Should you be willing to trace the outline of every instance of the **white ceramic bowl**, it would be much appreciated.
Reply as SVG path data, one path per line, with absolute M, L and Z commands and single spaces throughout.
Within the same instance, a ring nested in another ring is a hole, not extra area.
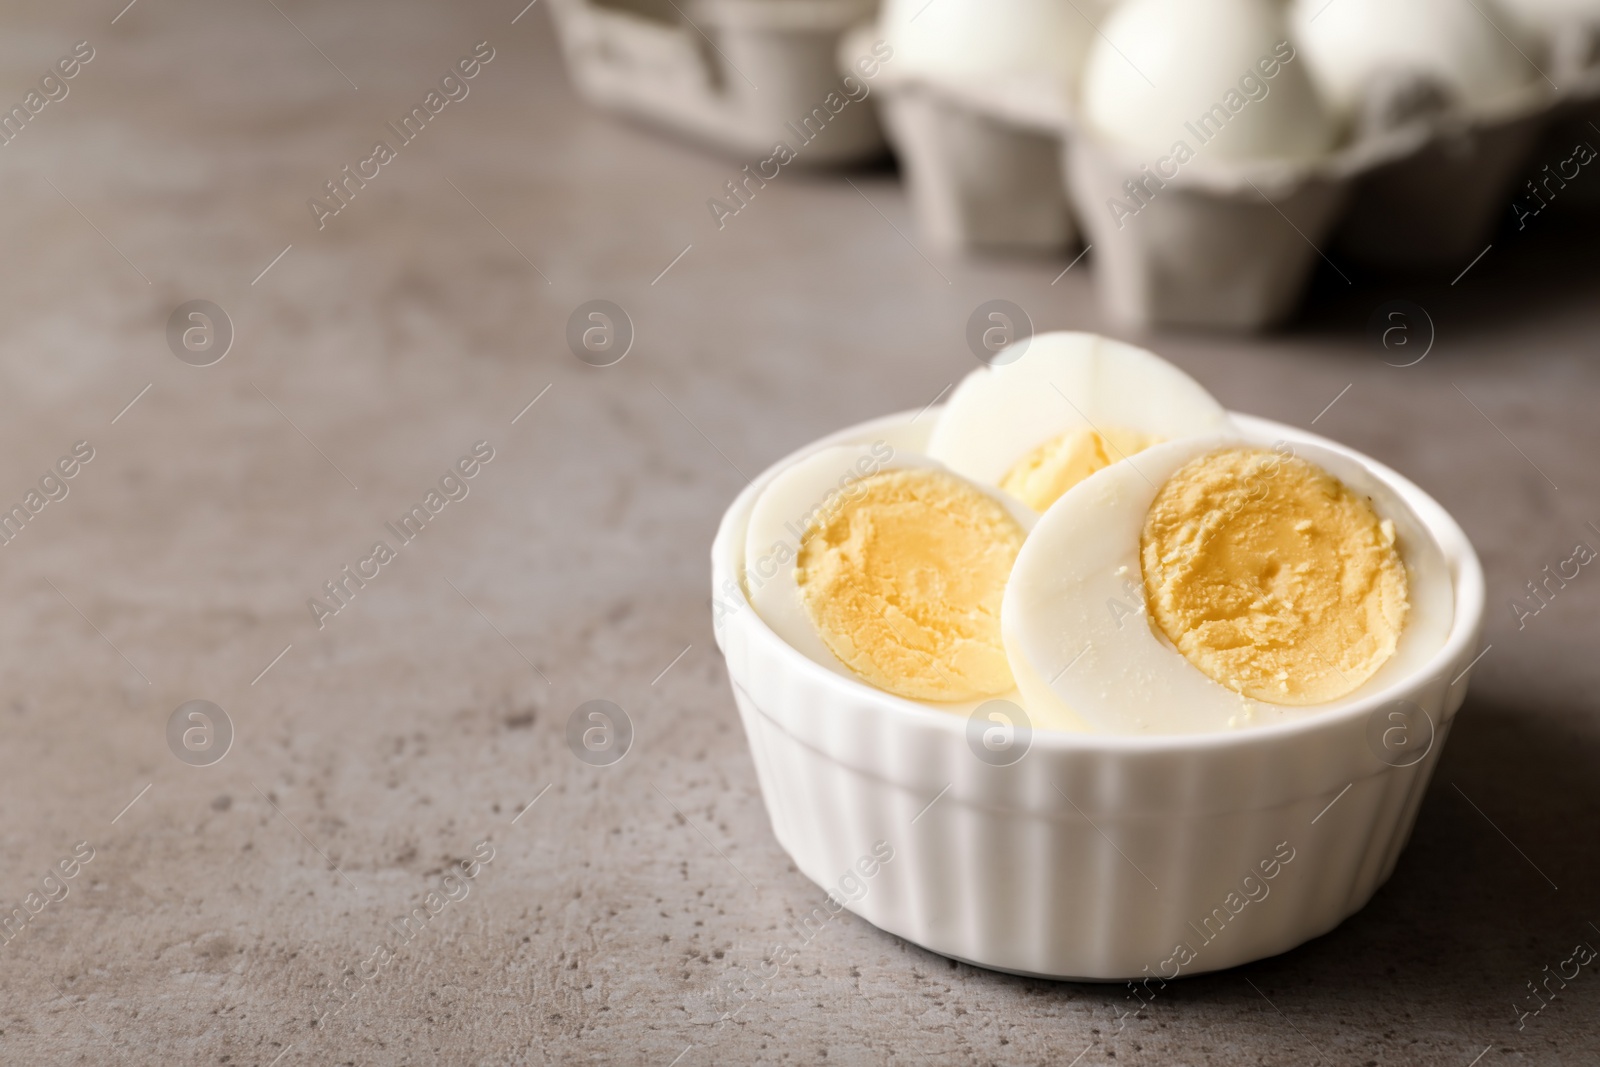
M 1351 456 L 1397 489 L 1438 539 L 1454 582 L 1455 616 L 1446 643 L 1418 674 L 1362 702 L 1322 715 L 1225 734 L 1138 736 L 1038 731 L 1021 760 L 1002 768 L 980 760 L 969 745 L 967 718 L 896 697 L 841 676 L 790 648 L 763 623 L 739 589 L 745 526 L 756 496 L 777 470 L 824 445 L 884 439 L 897 449 L 921 452 L 937 411 L 876 419 L 831 436 L 777 463 L 740 494 L 724 516 L 711 551 L 716 628 L 774 832 L 803 874 L 830 889 L 881 841 L 894 852 L 871 879 L 851 879 L 840 901 L 872 924 L 940 954 L 1011 973 L 1084 980 L 1165 979 L 1225 968 L 1284 952 L 1335 927 L 1365 904 L 1394 870 L 1464 690 L 1481 633 L 1485 591 L 1480 562 L 1462 530 L 1437 503 L 1394 471 L 1321 437 L 1253 417 L 1234 416 L 1246 438 L 1311 443 Z M 1399 700 L 1410 702 L 1409 731 L 1396 734 L 1388 716 Z

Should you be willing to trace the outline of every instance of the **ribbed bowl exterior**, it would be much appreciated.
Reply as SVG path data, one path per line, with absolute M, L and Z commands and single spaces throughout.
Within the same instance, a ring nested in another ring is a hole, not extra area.
M 1455 581 L 1455 620 L 1445 647 L 1421 674 L 1363 706 L 1231 734 L 1154 737 L 1039 733 L 1017 763 L 999 768 L 977 759 L 967 744 L 967 719 L 889 696 L 814 664 L 773 635 L 736 591 L 746 516 L 769 471 L 731 506 L 713 548 L 713 591 L 722 605 L 717 632 L 774 832 L 803 874 L 829 889 L 880 841 L 894 853 L 848 907 L 867 921 L 935 952 L 1006 972 L 1089 980 L 1169 978 L 1225 968 L 1282 952 L 1329 930 L 1364 905 L 1395 868 L 1465 687 L 1482 624 L 1482 569 L 1460 529 L 1432 499 L 1388 469 L 1323 439 L 1260 420 L 1235 416 L 1252 436 L 1315 443 L 1356 457 L 1401 491 L 1439 540 Z M 1402 698 L 1424 708 L 1434 728 L 1424 756 L 1405 768 L 1383 762 L 1371 742 L 1373 717 Z M 894 434 L 906 444 L 908 416 L 894 416 L 845 431 L 813 446 Z

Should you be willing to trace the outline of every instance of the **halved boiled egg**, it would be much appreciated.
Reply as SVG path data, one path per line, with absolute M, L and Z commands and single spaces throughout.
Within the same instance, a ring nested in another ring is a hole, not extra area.
M 1070 487 L 1100 469 L 1161 441 L 1221 430 L 1230 424 L 1225 410 L 1206 390 L 1178 368 L 1144 349 L 1087 333 L 1054 332 L 1037 335 L 997 354 L 993 364 L 972 372 L 953 391 L 930 438 L 928 454 L 969 479 L 1000 488 L 1041 513 Z M 1013 350 L 1022 354 L 1008 361 Z
M 1096 730 L 1131 733 L 1186 733 L 1219 731 L 1329 710 L 1367 696 L 1416 671 L 1443 645 L 1453 619 L 1453 591 L 1447 563 L 1427 529 L 1399 494 L 1358 461 L 1302 442 L 1266 447 L 1228 433 L 1174 441 L 1144 451 L 1137 464 L 1112 465 L 1068 492 L 1039 520 L 1015 563 L 1002 608 L 1003 637 L 1029 714 L 1078 717 Z
M 790 646 L 840 674 L 905 698 L 949 705 L 1014 694 L 1015 687 L 1000 634 L 1000 606 L 1011 567 L 1034 519 L 1026 509 L 924 457 L 898 453 L 884 441 L 829 447 L 799 461 L 777 475 L 756 501 L 746 532 L 744 577 L 747 593 L 759 616 Z

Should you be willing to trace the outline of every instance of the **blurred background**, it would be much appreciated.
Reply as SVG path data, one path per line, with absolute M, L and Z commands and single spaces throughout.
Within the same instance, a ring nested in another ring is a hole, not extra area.
M 838 111 L 816 92 L 885 38 L 870 5 L 778 1 L 642 9 L 653 21 L 619 30 L 582 3 L 18 2 L 0 39 L 4 124 L 0 349 L 0 501 L 13 517 L 0 547 L 0 904 L 26 913 L 0 944 L 0 1061 L 22 1063 L 504 1063 L 625 1062 L 1582 1064 L 1600 1057 L 1588 971 L 1531 1018 L 1528 987 L 1597 931 L 1598 586 L 1580 575 L 1531 618 L 1510 607 L 1544 569 L 1599 541 L 1595 167 L 1573 161 L 1531 216 L 1526 181 L 1600 143 L 1577 89 L 1527 75 L 1502 110 L 1468 114 L 1403 78 L 1386 119 L 1335 118 L 1313 164 L 1255 152 L 1202 154 L 1123 228 L 1144 242 L 1087 249 L 1112 217 L 1084 213 L 1071 158 L 1155 161 L 1038 78 L 861 70 Z M 986 355 L 969 338 L 1003 300 L 1006 330 L 1093 330 L 1146 345 L 1190 372 L 1230 408 L 1315 429 L 1402 471 L 1452 511 L 1475 541 L 1490 579 L 1487 649 L 1399 870 L 1367 909 L 1309 946 L 1237 971 L 1185 981 L 1119 1025 L 1127 990 L 1015 978 L 944 960 L 844 915 L 770 982 L 760 961 L 820 896 L 772 838 L 710 626 L 707 551 L 721 512 L 751 477 L 811 439 L 871 416 L 931 405 Z M 1465 253 L 1429 263 L 1342 252 L 1348 206 L 1375 198 L 1397 217 L 1463 187 L 1455 176 L 1417 184 L 1417 163 L 1497 173 Z M 1152 274 L 1177 233 L 1206 231 L 1283 258 L 1284 294 L 1208 317 L 1219 273 L 1202 248 Z M 576 760 L 565 731 L 573 708 L 601 698 L 627 711 L 632 747 L 606 768 Z M 828 109 L 829 126 L 790 163 L 764 144 L 794 111 L 784 85 Z M 478 876 L 391 955 L 392 928 L 464 861 Z M 446 498 L 410 541 L 388 532 L 433 491 Z M 380 539 L 399 548 L 364 584 L 348 580 Z M 958 183 L 937 161 L 997 161 Z M 1151 89 L 1182 64 L 1152 52 Z M 75 877 L 43 882 L 75 855 Z

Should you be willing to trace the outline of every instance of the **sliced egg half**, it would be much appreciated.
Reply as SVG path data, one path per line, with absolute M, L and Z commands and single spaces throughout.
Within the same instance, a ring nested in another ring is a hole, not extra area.
M 985 699 L 1015 697 L 1015 688 L 1000 635 L 999 610 L 1011 566 L 1035 518 L 1027 509 L 923 456 L 898 453 L 885 441 L 869 444 L 832 446 L 798 461 L 777 475 L 756 501 L 746 532 L 744 578 L 747 593 L 761 619 L 791 647 L 842 675 L 899 696 L 966 711 Z
M 1074 714 L 1094 730 L 1135 734 L 1216 732 L 1321 713 L 1380 691 L 1418 670 L 1444 644 L 1453 620 L 1453 591 L 1447 562 L 1427 529 L 1399 494 L 1354 459 L 1308 444 L 1265 446 L 1228 434 L 1173 441 L 1142 452 L 1138 464 L 1115 464 L 1076 486 L 1040 519 L 1018 557 L 1002 608 L 1002 630 L 1013 670 L 1029 713 L 1061 719 Z M 1404 568 L 1401 582 L 1384 570 Z
M 953 391 L 929 439 L 928 454 L 973 481 L 1001 488 L 1039 513 L 1080 480 L 1157 442 L 1217 431 L 1231 425 L 1225 410 L 1206 390 L 1186 374 L 1151 351 L 1087 333 L 1050 332 L 1000 351 L 993 364 L 970 373 Z M 1008 361 L 1013 350 L 1022 354 Z

